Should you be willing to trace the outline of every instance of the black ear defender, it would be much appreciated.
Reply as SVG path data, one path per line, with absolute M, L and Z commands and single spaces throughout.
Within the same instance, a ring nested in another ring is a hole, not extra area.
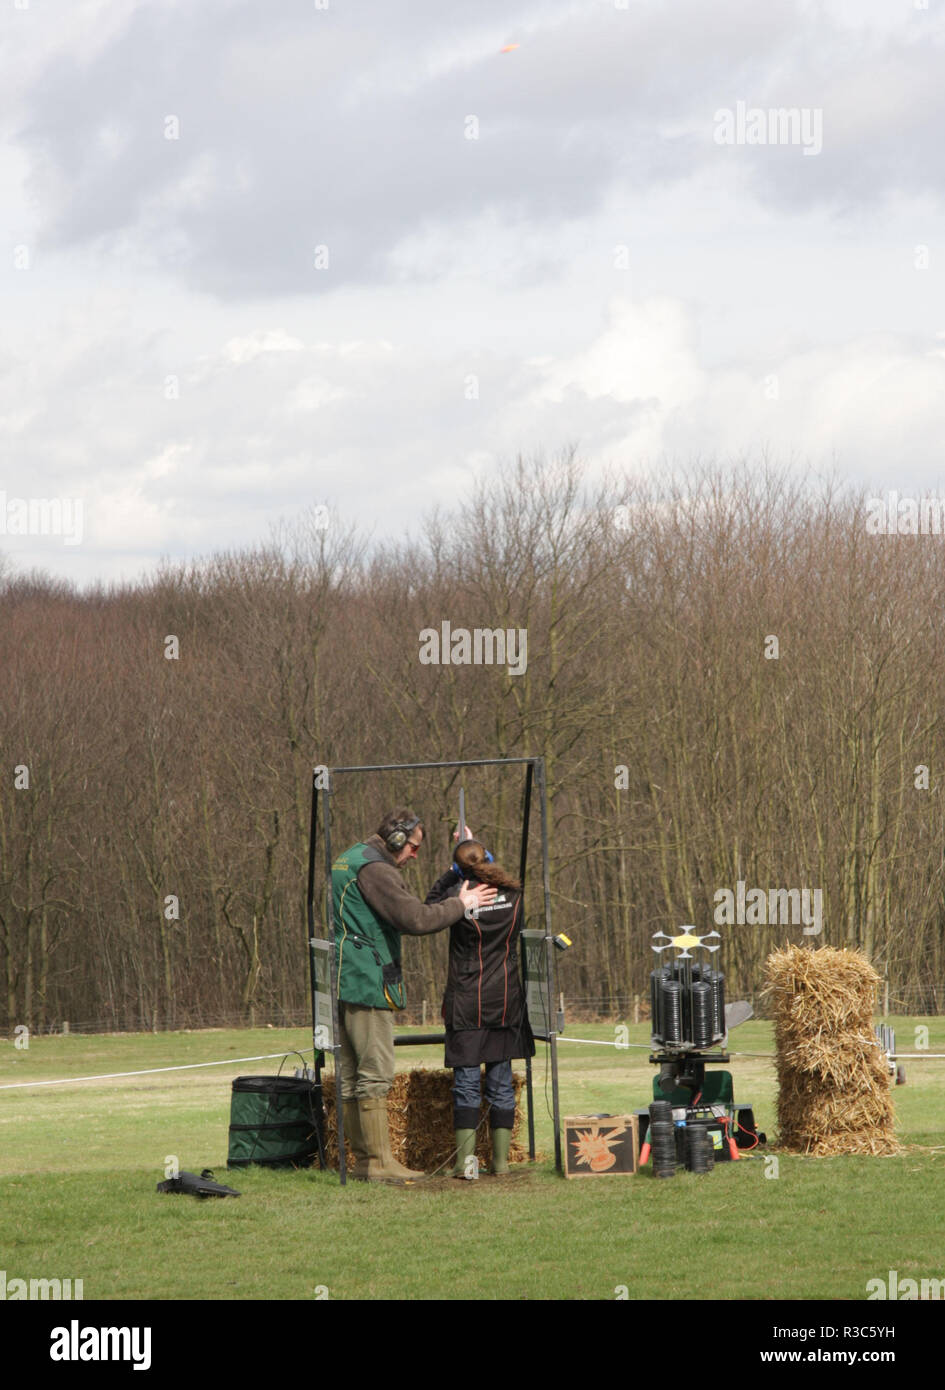
M 385 844 L 390 852 L 397 852 L 403 848 L 413 830 L 421 823 L 420 818 L 416 817 L 411 820 L 396 823 L 390 834 L 386 837 Z

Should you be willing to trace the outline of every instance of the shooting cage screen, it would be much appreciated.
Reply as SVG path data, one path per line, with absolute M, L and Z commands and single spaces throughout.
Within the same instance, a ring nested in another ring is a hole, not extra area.
M 521 934 L 526 1003 L 530 1025 L 536 1039 L 547 1040 L 555 1029 L 556 1017 L 554 1013 L 553 984 L 552 943 L 541 930 L 525 929 Z
M 539 794 L 544 930 L 525 930 L 522 934 L 522 959 L 529 1019 L 534 1036 L 548 1044 L 556 1170 L 563 1173 L 556 1042 L 558 1022 L 553 1011 L 555 972 L 551 923 L 546 780 L 544 758 L 528 757 L 418 763 L 326 767 L 318 764 L 313 775 L 309 852 L 307 906 L 307 942 L 310 966 L 316 1072 L 318 1076 L 321 1051 L 332 1054 L 337 1082 L 340 1077 L 340 1035 L 337 1022 L 337 992 L 334 907 L 331 877 L 331 799 L 335 792 L 335 777 L 339 774 L 408 771 L 451 768 L 524 766 L 526 774 L 523 795 L 520 877 L 524 883 L 533 781 Z M 317 937 L 315 927 L 316 848 L 320 795 L 323 803 L 324 867 L 326 890 L 326 938 Z M 534 1108 L 531 1060 L 526 1058 L 529 1157 L 535 1159 Z M 342 1106 L 335 1107 L 339 1149 L 339 1173 L 342 1186 L 347 1183 Z M 395 1045 L 442 1043 L 444 1034 L 395 1037 Z
M 335 1034 L 332 1004 L 332 973 L 334 946 L 329 940 L 311 938 L 310 943 L 310 955 L 312 990 L 313 1043 L 316 1050 L 329 1051 L 335 1047 Z

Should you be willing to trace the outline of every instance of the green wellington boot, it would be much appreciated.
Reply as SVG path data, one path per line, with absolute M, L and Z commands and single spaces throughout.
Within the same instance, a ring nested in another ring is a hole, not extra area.
M 367 1157 L 367 1180 L 397 1183 L 422 1181 L 427 1176 L 424 1172 L 407 1168 L 394 1158 L 391 1151 L 388 1121 L 388 1102 L 385 1096 L 359 1100 L 359 1106 L 362 1132 L 365 1142 Z
M 498 1128 L 491 1131 L 493 1160 L 491 1172 L 496 1175 L 506 1174 L 510 1172 L 508 1160 L 511 1142 L 512 1130 L 505 1128 Z
M 453 1176 L 457 1178 L 467 1178 L 466 1161 L 473 1156 L 475 1152 L 476 1130 L 472 1129 L 455 1129 L 456 1155 Z

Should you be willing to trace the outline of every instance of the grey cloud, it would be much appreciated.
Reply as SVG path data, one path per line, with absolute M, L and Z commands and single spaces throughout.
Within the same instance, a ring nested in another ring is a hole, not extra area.
M 589 216 L 616 183 L 640 189 L 714 166 L 723 174 L 739 161 L 759 197 L 787 207 L 853 204 L 942 182 L 931 156 L 945 98 L 934 84 L 940 52 L 934 43 L 887 37 L 883 48 L 788 0 L 653 5 L 480 3 L 462 8 L 426 0 L 357 4 L 331 0 L 326 12 L 297 0 L 272 5 L 204 0 L 198 5 L 144 4 L 119 35 L 84 64 L 55 59 L 32 89 L 19 137 L 33 157 L 41 245 L 63 248 L 91 241 L 106 250 L 129 238 L 138 256 L 215 295 L 319 294 L 343 285 L 389 279 L 393 248 L 429 227 L 461 235 L 463 225 L 490 211 L 505 225 Z M 720 149 L 712 140 L 713 111 L 742 99 L 754 104 L 823 106 L 826 149 L 817 159 L 800 158 L 797 149 Z M 887 112 L 868 110 L 873 78 L 891 81 L 900 98 Z M 181 119 L 181 139 L 163 139 L 163 120 L 169 113 Z M 464 140 L 464 119 L 471 114 L 480 121 L 480 139 Z M 315 269 L 314 249 L 327 244 L 330 268 Z M 522 45 L 500 57 L 493 34 Z

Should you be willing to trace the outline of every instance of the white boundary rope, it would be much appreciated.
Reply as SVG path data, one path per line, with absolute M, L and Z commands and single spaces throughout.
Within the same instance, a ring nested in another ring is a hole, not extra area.
M 311 1052 L 313 1048 L 305 1048 L 270 1054 L 164 1067 L 52 1080 L 40 1080 L 0 1084 L 0 1090 L 60 1085 L 109 1079 L 119 1079 L 215 1066 L 234 1065 L 257 1060 L 267 1060 Z M 639 1049 L 653 1051 L 650 1044 L 635 1044 L 604 1040 L 582 1039 L 559 1034 L 555 1040 L 559 1043 L 579 1043 L 587 1045 L 609 1046 L 620 1050 Z M 890 1054 L 893 1060 L 902 1059 L 923 1060 L 927 1059 L 945 1060 L 945 1054 L 934 1054 L 922 1052 L 913 1054 Z M 731 1052 L 729 1056 L 774 1060 L 776 1054 L 759 1054 L 743 1052 Z
M 582 1039 L 559 1034 L 556 1039 L 557 1043 L 570 1042 L 613 1047 L 619 1050 L 626 1050 L 634 1048 L 654 1051 L 653 1045 L 645 1044 L 619 1043 L 615 1041 Z M 922 1060 L 928 1059 L 945 1060 L 945 1054 L 934 1054 L 926 1052 L 909 1054 L 888 1054 L 891 1060 L 903 1060 L 907 1059 Z M 734 1057 L 775 1060 L 777 1054 L 761 1054 L 731 1050 L 728 1055 Z M 862 1039 L 862 1041 L 871 1042 L 880 1047 L 877 1039 Z
M 122 1078 L 215 1066 L 230 1065 L 259 1060 L 267 1060 L 311 1052 L 312 1047 L 250 1057 L 244 1057 L 219 1061 L 177 1065 L 141 1070 L 53 1080 L 0 1084 L 0 1090 L 39 1086 L 47 1086 L 69 1084 L 80 1082 Z
M 645 1044 L 619 1043 L 615 1041 L 582 1039 L 559 1034 L 556 1038 L 556 1043 L 563 1043 L 570 1042 L 614 1047 L 619 1050 L 640 1049 L 651 1051 L 656 1050 L 652 1044 Z M 775 1054 L 758 1054 L 746 1052 L 728 1052 L 729 1057 L 748 1057 L 775 1060 Z

